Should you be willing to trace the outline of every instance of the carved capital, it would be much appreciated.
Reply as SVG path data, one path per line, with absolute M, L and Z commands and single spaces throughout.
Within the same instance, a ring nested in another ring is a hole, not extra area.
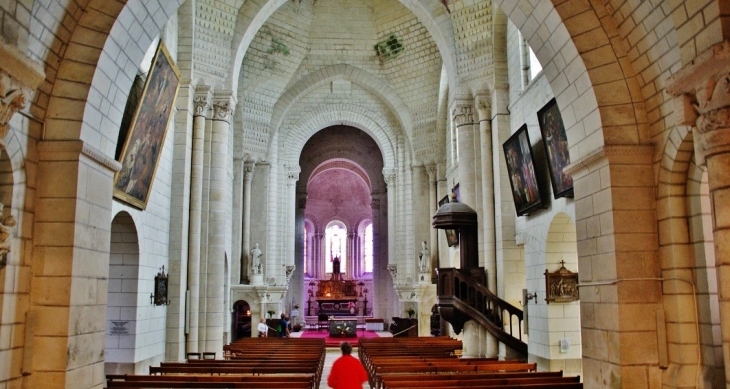
M 301 170 L 299 166 L 288 166 L 287 169 L 287 180 L 288 180 L 287 184 L 289 185 L 293 185 L 298 181 Z
M 471 105 L 459 105 L 453 109 L 452 114 L 452 119 L 455 125 L 458 127 L 463 125 L 472 124 L 476 121 L 474 121 L 473 109 Z
M 479 121 L 487 120 L 490 118 L 491 110 L 491 103 L 492 105 L 491 98 L 486 94 L 478 94 L 476 100 L 476 105 L 479 118 Z
M 195 95 L 193 96 L 194 112 L 194 116 L 205 116 L 207 112 L 211 107 L 212 91 L 212 87 L 208 85 L 198 85 L 195 89 Z
M 436 165 L 427 165 L 425 168 L 429 178 L 430 183 L 431 182 L 435 182 L 437 179 L 437 174 L 438 170 Z
M 383 172 L 384 180 L 387 186 L 390 186 L 395 185 L 396 179 L 396 173 L 395 169 L 383 169 Z
M 213 102 L 213 119 L 223 121 L 229 122 L 231 117 L 233 114 L 234 104 L 230 100 L 226 101 L 222 101 L 218 100 Z
M 252 163 L 248 162 L 246 163 L 245 163 L 243 168 L 244 174 L 244 180 L 248 183 L 252 182 L 253 178 L 254 169 L 255 165 Z
M 0 71 L 0 139 L 4 138 L 7 134 L 9 130 L 8 124 L 13 115 L 18 111 L 25 108 L 27 101 L 30 99 L 31 91 L 28 87 L 23 87 L 18 81 L 12 78 L 4 71 Z

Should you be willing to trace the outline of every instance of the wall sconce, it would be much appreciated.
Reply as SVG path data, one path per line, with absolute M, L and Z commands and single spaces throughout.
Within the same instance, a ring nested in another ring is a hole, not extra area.
M 163 305 L 168 305 L 172 302 L 168 298 L 168 277 L 164 271 L 164 265 L 163 265 L 160 272 L 155 276 L 154 283 L 154 294 L 150 294 L 151 303 L 156 306 Z
M 525 305 L 531 300 L 535 299 L 535 304 L 537 304 L 537 293 L 535 292 L 533 293 L 525 293 Z

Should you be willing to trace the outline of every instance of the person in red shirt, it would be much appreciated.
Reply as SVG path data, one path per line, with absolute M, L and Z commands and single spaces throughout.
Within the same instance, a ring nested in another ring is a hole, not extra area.
M 348 342 L 342 342 L 340 347 L 343 355 L 335 361 L 327 381 L 328 386 L 335 389 L 361 389 L 363 383 L 368 382 L 368 376 L 363 366 L 359 360 L 351 355 L 352 349 L 352 345 Z

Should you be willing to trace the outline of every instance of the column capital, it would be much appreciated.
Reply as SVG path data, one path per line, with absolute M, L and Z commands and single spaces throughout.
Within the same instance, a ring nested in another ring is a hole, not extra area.
M 425 165 L 425 169 L 428 175 L 430 183 L 431 182 L 436 182 L 437 180 L 437 174 L 438 170 L 437 165 L 433 164 L 429 165 Z
M 287 180 L 287 184 L 288 186 L 293 185 L 298 181 L 299 177 L 299 173 L 301 172 L 301 168 L 298 166 L 286 166 Z
M 9 131 L 9 121 L 16 112 L 26 107 L 27 101 L 31 99 L 32 94 L 32 90 L 16 79 L 11 77 L 5 70 L 0 70 L 0 101 L 2 102 L 0 105 L 0 139 L 4 138 Z
M 213 117 L 214 120 L 219 120 L 223 121 L 230 122 L 230 119 L 234 112 L 236 102 L 234 97 L 230 91 L 219 91 L 214 93 L 213 99 L 212 103 L 214 112 Z
M 478 119 L 480 122 L 485 120 L 489 120 L 491 115 L 491 106 L 492 102 L 491 100 L 491 96 L 485 93 L 477 94 L 476 101 L 476 107 L 478 115 Z
M 212 86 L 203 84 L 196 86 L 193 98 L 194 110 L 194 116 L 205 116 L 207 112 L 210 107 L 212 96 Z
M 691 63 L 681 69 L 668 79 L 667 92 L 674 96 L 675 120 L 678 125 L 695 126 L 693 130 L 695 134 L 695 152 L 697 156 L 698 164 L 703 164 L 706 157 L 713 154 L 730 152 L 730 42 L 725 41 L 715 45 L 701 54 Z
M 395 184 L 396 178 L 396 170 L 393 168 L 384 168 L 382 172 L 383 172 L 384 180 L 386 184 L 386 186 L 391 186 Z
M 253 178 L 253 174 L 255 166 L 255 162 L 249 161 L 245 162 L 244 163 L 244 168 L 243 166 L 244 176 L 244 180 L 249 183 L 251 182 Z
M 475 123 L 473 109 L 473 100 L 458 99 L 452 102 L 451 116 L 455 126 L 459 127 L 463 125 L 469 125 Z

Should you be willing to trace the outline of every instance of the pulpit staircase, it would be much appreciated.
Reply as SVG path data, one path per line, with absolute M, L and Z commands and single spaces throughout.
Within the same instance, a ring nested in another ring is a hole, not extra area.
M 466 270 L 451 268 L 437 268 L 438 278 L 437 290 L 438 296 L 438 305 L 441 318 L 449 322 L 457 334 L 461 332 L 465 323 L 470 320 L 474 320 L 482 326 L 498 340 L 521 355 L 527 356 L 528 346 L 522 339 L 523 311 L 498 297 L 488 290 L 486 286 L 483 268 L 472 268 Z

